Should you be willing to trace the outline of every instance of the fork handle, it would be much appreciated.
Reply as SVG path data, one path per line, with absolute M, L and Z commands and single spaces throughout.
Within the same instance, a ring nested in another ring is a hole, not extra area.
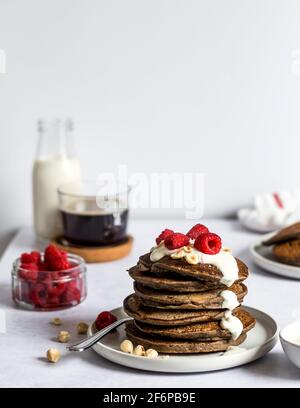
M 86 350 L 93 346 L 96 343 L 107 334 L 114 329 L 119 326 L 132 319 L 133 318 L 127 317 L 119 320 L 118 320 L 110 325 L 99 331 L 87 339 L 84 340 L 78 343 L 68 346 L 67 345 L 67 349 L 70 351 L 74 351 L 81 352 Z

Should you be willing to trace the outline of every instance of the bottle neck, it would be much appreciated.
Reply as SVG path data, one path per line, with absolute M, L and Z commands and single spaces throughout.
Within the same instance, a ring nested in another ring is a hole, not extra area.
M 72 158 L 76 156 L 75 152 L 75 148 L 73 134 L 73 123 L 71 119 L 56 119 L 51 121 L 41 120 L 38 121 L 38 132 L 39 136 L 36 157 L 38 159 L 46 159 L 59 157 L 63 157 Z

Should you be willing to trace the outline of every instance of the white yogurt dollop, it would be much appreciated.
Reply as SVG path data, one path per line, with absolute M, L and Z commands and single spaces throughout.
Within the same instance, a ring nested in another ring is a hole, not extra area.
M 176 252 L 180 249 L 170 250 L 164 246 L 163 242 L 157 246 L 151 249 L 150 254 L 150 260 L 153 262 L 159 261 L 161 259 L 165 256 L 171 255 L 171 254 Z
M 196 258 L 198 262 L 196 263 L 203 263 L 210 264 L 216 266 L 220 270 L 223 275 L 220 282 L 228 287 L 232 286 L 232 285 L 238 278 L 238 273 L 239 271 L 236 260 L 232 254 L 227 250 L 223 248 L 221 250 L 218 254 L 210 255 L 200 252 L 190 245 L 191 252 L 187 253 L 184 252 L 183 248 L 179 248 L 174 250 L 170 250 L 166 248 L 162 241 L 158 246 L 152 248 L 150 256 L 150 260 L 154 262 L 158 261 L 164 257 L 180 251 L 182 252 L 182 257 L 193 254 Z
M 229 252 L 222 249 L 218 254 L 214 255 L 210 255 L 199 252 L 199 256 L 201 260 L 201 263 L 206 263 L 211 264 L 217 267 L 222 273 L 222 277 L 220 282 L 228 287 L 232 286 L 232 285 L 238 278 L 238 273 L 239 271 L 236 260 L 233 255 Z

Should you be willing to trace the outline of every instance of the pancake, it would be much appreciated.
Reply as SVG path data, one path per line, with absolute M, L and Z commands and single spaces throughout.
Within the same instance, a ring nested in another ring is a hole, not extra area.
M 139 257 L 138 265 L 141 271 L 144 271 L 151 270 L 152 265 L 153 263 L 150 259 L 150 252 Z
M 219 321 L 210 321 L 212 322 L 197 323 L 176 327 L 164 327 L 154 326 L 139 322 L 135 322 L 138 329 L 145 334 L 157 337 L 157 336 L 166 338 L 190 340 L 205 341 L 216 341 L 224 339 L 230 340 L 232 337 L 231 333 L 227 330 L 222 328 Z M 239 308 L 233 313 L 242 323 L 244 328 L 243 333 L 247 332 L 255 326 L 255 320 L 246 310 Z
M 297 266 L 300 266 L 300 239 L 295 239 L 290 241 L 281 243 L 274 246 L 272 250 L 274 254 L 278 261 L 284 263 Z
M 215 289 L 205 292 L 183 293 L 177 293 L 165 291 L 158 291 L 154 289 L 148 288 L 140 284 L 134 283 L 134 289 L 136 294 L 140 299 L 144 306 L 166 309 L 192 309 L 196 310 L 203 309 L 222 309 L 222 304 L 224 300 L 222 296 L 219 296 L 223 289 Z M 226 289 L 233 292 L 237 295 L 238 301 L 241 303 L 247 292 L 247 288 L 245 285 L 237 283 Z
M 208 282 L 203 282 L 199 280 L 194 280 L 184 277 L 173 275 L 167 276 L 167 274 L 162 276 L 162 275 L 155 274 L 148 271 L 141 271 L 138 265 L 129 269 L 128 272 L 132 279 L 133 279 L 137 282 L 153 289 L 161 290 L 166 290 L 180 292 L 200 292 L 218 288 L 223 289 L 227 288 L 225 285 Z
M 226 340 L 226 339 L 215 341 L 206 341 L 204 342 L 169 339 L 159 338 L 160 337 L 155 338 L 139 330 L 133 321 L 126 322 L 126 332 L 128 339 L 132 341 L 135 344 L 143 345 L 146 349 L 153 348 L 160 353 L 175 354 L 207 353 L 227 350 L 229 346 L 237 346 L 244 342 L 246 338 L 246 334 L 242 333 L 237 340 Z
M 145 307 L 134 293 L 125 299 L 123 304 L 125 312 L 131 317 L 133 317 L 136 321 L 153 325 L 162 326 L 171 326 L 169 327 L 186 325 L 199 322 L 203 322 L 221 320 L 225 315 L 225 310 L 208 310 L 210 309 L 202 310 L 167 310 Z
M 183 259 L 173 259 L 167 255 L 160 260 L 152 263 L 150 259 L 150 255 L 149 253 L 140 257 L 139 264 L 141 267 L 146 268 L 152 272 L 162 275 L 165 273 L 172 273 L 177 274 L 181 276 L 186 276 L 191 277 L 195 279 L 199 279 L 203 281 L 212 282 L 218 284 L 223 276 L 222 272 L 214 265 L 201 263 L 193 265 L 189 264 Z M 236 258 L 237 263 L 239 271 L 238 278 L 239 282 L 245 280 L 248 276 L 248 269 L 246 265 L 240 260 Z
M 264 245 L 268 246 L 288 241 L 296 239 L 300 239 L 300 222 L 298 222 L 282 229 L 276 233 L 269 239 L 263 242 Z

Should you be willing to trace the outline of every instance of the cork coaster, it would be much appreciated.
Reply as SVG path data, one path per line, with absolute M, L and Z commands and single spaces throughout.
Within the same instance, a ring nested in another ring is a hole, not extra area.
M 53 239 L 53 243 L 60 248 L 70 253 L 75 254 L 82 257 L 87 263 L 96 263 L 112 261 L 120 259 L 128 255 L 132 249 L 133 241 L 133 237 L 129 235 L 120 243 L 106 246 L 92 247 L 77 246 L 72 244 L 62 237 L 59 237 L 54 240 Z

